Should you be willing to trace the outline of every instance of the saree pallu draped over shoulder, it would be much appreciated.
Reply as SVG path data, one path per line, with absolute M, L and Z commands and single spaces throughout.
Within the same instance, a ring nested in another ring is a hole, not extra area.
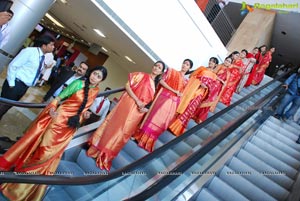
M 138 145 L 143 148 L 149 152 L 153 151 L 155 143 L 158 138 L 168 127 L 170 123 L 173 119 L 180 101 L 180 97 L 176 94 L 169 90 L 163 87 L 161 87 L 149 111 L 145 117 L 140 127 L 134 135 L 134 138 L 138 141 Z M 172 89 L 182 92 L 186 84 L 186 80 L 179 70 L 177 71 L 173 69 L 169 68 L 162 78 Z
M 93 134 L 89 140 L 90 146 L 86 154 L 91 157 L 96 158 L 96 163 L 99 168 L 109 171 L 111 167 L 112 161 L 118 154 L 128 141 L 134 132 L 135 132 L 145 113 L 141 113 L 138 108 L 134 100 L 131 98 L 127 92 L 124 92 L 119 101 L 115 107 L 109 114 L 101 125 Z M 131 88 L 134 93 L 145 105 L 149 103 L 153 100 L 155 91 L 155 87 L 154 82 L 151 78 L 149 74 L 138 72 L 129 74 L 129 84 Z
M 205 99 L 200 105 L 195 112 L 195 114 L 193 118 L 194 119 L 196 123 L 200 123 L 206 120 L 209 112 L 213 112 L 219 100 L 220 96 L 220 94 L 226 85 L 227 82 L 229 77 L 229 72 L 227 71 L 227 67 L 226 67 L 222 65 L 218 65 L 217 69 L 215 72 L 219 80 L 215 80 L 207 84 L 209 90 L 208 94 Z
M 13 170 L 25 174 L 32 174 L 53 175 L 55 172 L 65 149 L 71 140 L 77 128 L 71 128 L 66 125 L 69 117 L 76 115 L 79 107 L 82 103 L 84 96 L 84 90 L 82 89 L 75 93 L 57 108 L 57 116 L 52 118 L 49 114 L 50 108 L 56 108 L 58 104 L 57 100 L 52 101 L 38 116 L 32 123 L 21 139 L 14 144 L 0 159 L 0 167 L 5 170 Z M 11 200 L 23 200 L 33 201 L 41 200 L 43 196 L 47 186 L 45 185 L 11 183 L 10 183 L 1 184 L 1 190 L 4 195 Z M 82 114 L 91 106 L 99 91 L 98 87 L 89 89 L 88 101 L 81 115 L 81 122 L 83 118 Z
M 241 59 L 235 60 L 229 69 L 230 74 L 229 79 L 222 94 L 221 93 L 220 102 L 221 102 L 225 105 L 228 106 L 231 104 L 231 100 L 234 93 L 235 92 L 238 85 L 242 76 L 241 72 L 244 65 Z
M 188 122 L 193 116 L 196 110 L 199 106 L 208 93 L 208 89 L 207 85 L 216 80 L 217 78 L 216 74 L 209 70 L 205 67 L 201 67 L 191 74 L 190 79 L 183 93 L 182 99 L 177 110 L 177 114 L 176 118 L 169 127 L 169 129 L 174 135 L 178 136 L 182 134 L 185 130 L 187 126 Z

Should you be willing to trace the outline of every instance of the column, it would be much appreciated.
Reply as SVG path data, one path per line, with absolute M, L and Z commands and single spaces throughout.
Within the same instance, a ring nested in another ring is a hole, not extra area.
M 30 34 L 34 29 L 37 24 L 38 24 L 45 14 L 48 11 L 55 0 L 14 0 L 11 10 L 15 13 L 9 24 L 10 31 L 9 35 L 9 39 L 7 43 L 0 51 L 0 74 L 4 68 L 12 59 L 18 52 L 25 40 Z

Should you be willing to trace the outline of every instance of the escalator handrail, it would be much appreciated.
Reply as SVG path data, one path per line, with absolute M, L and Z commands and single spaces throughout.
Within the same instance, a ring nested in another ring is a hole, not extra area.
M 1 97 L 0 98 L 0 103 L 12 106 L 22 107 L 27 108 L 43 108 L 49 103 L 33 103 L 17 101 L 8 99 Z M 121 88 L 119 88 L 111 90 L 101 92 L 96 96 L 98 97 L 103 96 L 107 96 L 116 93 L 124 91 L 126 89 L 123 87 Z
M 162 175 L 160 178 L 156 178 L 155 182 L 154 182 L 144 190 L 139 192 L 135 195 L 134 195 L 129 198 L 125 199 L 125 201 L 145 200 L 149 198 L 157 193 L 162 189 L 168 185 L 178 177 L 182 175 L 178 173 L 183 173 L 204 156 L 223 140 L 228 137 L 231 133 L 247 120 L 255 113 L 260 109 L 260 107 L 265 101 L 274 97 L 278 94 L 284 91 L 284 88 L 280 86 L 276 88 L 266 96 L 257 101 L 253 106 L 253 107 L 232 122 L 228 124 L 220 130 L 216 132 L 212 138 L 205 140 L 202 147 L 196 151 L 192 153 L 183 161 L 173 168 L 166 174 Z
M 51 175 L 52 176 L 42 175 L 17 175 L 12 172 L 4 172 L 0 174 L 0 182 L 21 183 L 26 183 L 58 185 L 78 185 L 98 183 L 106 181 L 117 178 L 117 177 L 124 176 L 123 172 L 130 172 L 137 169 L 145 164 L 151 160 L 156 158 L 166 151 L 194 133 L 216 119 L 236 106 L 249 98 L 278 80 L 287 75 L 291 71 L 288 71 L 270 82 L 257 89 L 231 105 L 212 116 L 205 121 L 188 130 L 182 135 L 176 138 L 164 145 L 155 150 L 151 153 L 132 163 L 107 175 L 102 175 L 84 176 L 74 177 Z

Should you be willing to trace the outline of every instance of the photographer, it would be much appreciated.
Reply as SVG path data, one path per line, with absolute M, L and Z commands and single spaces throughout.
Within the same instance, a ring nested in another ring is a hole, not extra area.
M 287 88 L 286 89 L 286 93 L 282 100 L 281 101 L 275 113 L 275 117 L 279 119 L 280 118 L 284 121 L 285 121 L 295 114 L 300 105 L 300 69 L 298 69 L 298 73 L 295 73 L 293 74 L 284 82 L 283 87 Z M 291 103 L 292 103 L 291 107 L 285 112 L 284 113 L 285 108 Z

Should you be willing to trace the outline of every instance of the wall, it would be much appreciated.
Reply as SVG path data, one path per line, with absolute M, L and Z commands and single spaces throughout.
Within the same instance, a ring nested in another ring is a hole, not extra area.
M 250 51 L 256 46 L 260 46 L 264 44 L 269 46 L 271 41 L 273 28 L 276 15 L 277 12 L 258 9 L 254 9 L 253 12 L 248 13 L 247 15 L 236 31 L 230 42 L 228 43 L 227 48 L 230 53 L 235 50 L 240 51 L 243 49 L 246 49 Z
M 194 61 L 195 67 L 202 65 L 207 65 L 208 59 L 212 56 L 216 56 L 223 59 L 228 52 L 216 34 L 195 2 L 196 1 L 176 0 L 160 0 L 144 1 L 136 0 L 126 1 L 96 0 L 101 4 L 105 3 L 111 9 L 132 29 L 134 33 L 138 35 L 151 49 L 157 55 L 170 66 L 180 70 L 182 61 L 186 58 L 190 58 Z M 114 19 L 114 14 L 108 13 L 109 17 Z M 123 26 L 120 22 L 119 26 Z
M 108 71 L 108 75 L 105 81 L 100 84 L 100 88 L 102 92 L 106 87 L 110 87 L 112 89 L 121 88 L 119 87 L 124 87 L 127 81 L 128 77 L 128 72 L 126 71 L 117 64 L 113 59 L 109 58 L 108 58 L 104 64 L 102 65 L 106 67 Z M 118 93 L 108 97 L 111 99 L 114 97 L 120 97 L 121 93 Z

